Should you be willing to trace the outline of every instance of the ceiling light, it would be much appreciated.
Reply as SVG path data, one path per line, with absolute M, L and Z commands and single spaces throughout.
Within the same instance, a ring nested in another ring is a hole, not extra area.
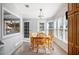
M 29 8 L 29 5 L 25 5 L 25 7 Z
M 40 13 L 38 17 L 41 19 L 43 17 L 44 17 L 42 10 L 43 9 L 40 9 Z

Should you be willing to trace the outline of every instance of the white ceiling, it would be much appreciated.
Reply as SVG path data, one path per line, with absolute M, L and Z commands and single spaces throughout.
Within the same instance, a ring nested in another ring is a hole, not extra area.
M 44 17 L 45 18 L 51 17 L 55 15 L 57 11 L 58 13 L 58 10 L 63 9 L 61 8 L 67 5 L 63 3 L 25 3 L 27 4 L 23 3 L 18 3 L 20 4 L 15 3 L 14 5 L 15 5 L 17 9 L 19 14 L 24 18 L 38 18 L 40 12 L 39 9 L 42 9 Z M 25 7 L 25 5 L 29 5 L 29 8 Z

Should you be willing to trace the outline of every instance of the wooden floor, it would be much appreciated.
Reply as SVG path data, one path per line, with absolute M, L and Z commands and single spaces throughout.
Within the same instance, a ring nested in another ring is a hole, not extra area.
M 21 47 L 20 47 L 13 53 L 11 54 L 14 55 L 67 55 L 67 53 L 65 52 L 59 47 L 54 43 L 54 47 L 53 45 L 54 49 L 55 50 L 52 50 L 50 54 L 46 53 L 36 53 L 32 52 L 31 48 L 29 48 L 29 43 L 24 42 Z

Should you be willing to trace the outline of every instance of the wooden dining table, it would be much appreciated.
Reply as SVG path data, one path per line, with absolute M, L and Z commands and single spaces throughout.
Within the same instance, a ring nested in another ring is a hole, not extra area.
M 43 45 L 47 44 L 49 49 L 50 37 L 49 36 L 45 36 L 41 37 L 37 36 L 33 36 L 35 37 L 31 37 L 32 44 L 32 48 L 34 51 L 35 46 L 34 45 L 38 46 L 37 47 L 37 52 L 38 54 L 39 45 Z

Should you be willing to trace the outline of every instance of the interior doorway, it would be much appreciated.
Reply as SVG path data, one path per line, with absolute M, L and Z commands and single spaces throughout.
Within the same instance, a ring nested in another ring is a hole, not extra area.
M 29 38 L 29 22 L 24 22 L 24 38 Z

